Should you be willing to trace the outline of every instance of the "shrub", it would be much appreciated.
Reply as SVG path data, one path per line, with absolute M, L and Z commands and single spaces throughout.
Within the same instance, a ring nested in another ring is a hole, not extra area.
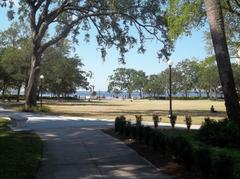
M 177 115 L 171 115 L 169 116 L 170 120 L 170 121 L 172 128 L 174 128 L 176 123 L 177 117 Z
M 128 138 L 129 137 L 130 137 L 131 123 L 130 121 L 126 121 L 126 126 L 124 130 L 124 136 Z
M 151 130 L 150 133 L 150 144 L 154 150 L 157 150 L 158 148 L 157 134 L 155 130 Z
M 185 120 L 184 120 L 186 124 L 188 130 L 190 130 L 190 128 L 192 124 L 192 119 L 190 115 L 186 115 L 185 118 Z
M 233 177 L 232 173 L 233 173 L 232 169 L 233 167 L 233 163 L 231 158 L 224 154 L 222 154 L 218 156 L 213 163 L 213 169 L 215 178 L 222 179 L 232 179 Z
M 120 127 L 119 128 L 120 124 L 120 117 L 118 115 L 115 119 L 114 126 L 115 132 L 118 132 Z
M 212 170 L 211 165 L 212 161 L 210 155 L 210 151 L 206 148 L 201 148 L 196 151 L 196 158 L 198 166 L 201 172 L 203 178 L 209 178 L 211 170 Z
M 142 126 L 142 115 L 135 115 L 136 119 L 136 125 L 137 127 Z
M 149 145 L 150 141 L 150 134 L 152 129 L 148 126 L 146 127 L 144 127 L 144 143 L 147 145 Z
M 158 145 L 157 146 L 160 151 L 165 155 L 166 153 L 167 144 L 166 135 L 165 136 L 162 132 L 158 132 L 157 135 L 157 139 Z
M 130 137 L 134 139 L 136 139 L 136 127 L 137 129 L 136 125 L 131 125 L 130 128 Z
M 192 145 L 188 141 L 186 138 L 179 136 L 181 137 L 176 137 L 174 140 L 173 138 L 175 146 L 175 150 L 174 154 L 178 162 L 179 162 L 183 163 L 185 167 L 189 170 L 190 170 L 194 163 L 194 154 Z
M 206 121 L 201 127 L 198 133 L 199 133 L 199 138 L 206 143 L 221 146 L 232 146 L 237 147 L 235 146 L 240 146 L 240 130 L 238 126 L 234 123 L 233 122 L 228 120 L 229 119 L 225 119 L 221 121 L 210 120 L 206 120 Z
M 144 137 L 144 127 L 142 126 L 137 126 L 136 129 L 136 138 L 140 144 L 141 142 L 142 144 L 142 141 Z
M 126 120 L 125 116 L 122 115 L 115 118 L 115 131 L 121 133 L 119 134 L 123 134 L 126 127 Z
M 161 118 L 159 118 L 158 114 L 154 113 L 152 117 L 152 119 L 154 123 L 154 127 L 157 128 L 158 126 L 158 124 L 161 120 Z
M 209 116 L 208 116 L 204 118 L 205 123 L 212 121 L 211 120 Z

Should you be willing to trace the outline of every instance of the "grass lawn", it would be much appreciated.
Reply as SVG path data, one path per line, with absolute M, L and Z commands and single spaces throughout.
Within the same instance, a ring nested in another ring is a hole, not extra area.
M 42 152 L 42 142 L 39 137 L 35 133 L 31 132 L 14 132 L 10 130 L 7 126 L 9 122 L 6 120 L 0 118 L 0 179 L 33 179 L 36 177 L 36 173 L 38 169 L 41 158 Z
M 66 103 L 68 102 L 60 103 L 58 102 L 49 104 L 51 103 L 45 104 L 51 109 L 52 113 L 55 113 L 65 115 L 85 117 L 93 118 L 114 119 L 119 115 L 125 115 L 128 119 L 135 120 L 134 115 L 143 115 L 143 119 L 150 121 L 152 120 L 152 114 L 155 112 L 159 113 L 163 120 L 163 122 L 169 122 L 169 119 L 167 118 L 169 107 L 169 100 L 135 100 L 132 102 L 129 100 L 103 100 L 101 101 L 84 102 L 72 103 Z M 226 117 L 225 107 L 223 101 L 197 100 L 173 100 L 173 112 L 178 115 L 177 123 L 184 123 L 185 115 L 188 114 L 192 116 L 193 124 L 201 124 L 204 119 L 204 117 L 208 116 L 217 120 Z M 210 108 L 212 104 L 218 112 L 216 113 L 210 113 Z

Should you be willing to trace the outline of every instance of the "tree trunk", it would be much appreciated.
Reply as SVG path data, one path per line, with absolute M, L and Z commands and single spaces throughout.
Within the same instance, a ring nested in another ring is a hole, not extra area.
M 28 83 L 27 87 L 26 96 L 26 105 L 27 107 L 36 106 L 37 104 L 37 95 L 38 85 L 40 73 L 40 69 L 39 67 L 40 63 L 41 55 L 36 52 L 33 52 L 31 63 L 30 74 Z
M 22 85 L 21 82 L 18 86 L 17 93 L 17 100 L 15 101 L 19 102 L 20 94 L 21 89 Z
M 215 100 L 217 100 L 217 96 L 218 92 L 217 94 L 217 90 L 218 89 L 214 88 L 215 98 Z
M 139 96 L 140 94 L 140 99 L 142 99 L 142 89 L 140 87 L 139 93 L 140 91 Z
M 209 92 L 210 94 L 209 90 L 206 90 L 206 94 L 208 99 L 210 98 L 210 95 Z
M 131 92 L 128 92 L 128 98 L 131 99 Z
M 24 97 L 26 100 L 26 96 L 28 83 L 29 77 L 28 79 L 29 75 L 29 70 L 27 70 L 26 75 L 27 77 L 24 81 Z
M 230 61 L 230 58 L 227 45 L 225 34 L 224 26 L 224 22 L 221 7 L 220 0 L 204 0 L 205 5 L 206 7 L 207 15 L 209 22 L 210 29 L 215 53 L 218 69 L 221 83 L 223 90 L 224 97 L 226 109 L 227 114 L 229 119 L 235 121 L 240 127 L 240 107 L 233 77 L 233 74 Z
M 61 94 L 57 93 L 57 100 L 59 103 L 60 99 L 60 95 Z
M 3 85 L 2 94 L 2 99 L 4 102 L 5 98 L 5 89 L 6 91 L 5 85 Z

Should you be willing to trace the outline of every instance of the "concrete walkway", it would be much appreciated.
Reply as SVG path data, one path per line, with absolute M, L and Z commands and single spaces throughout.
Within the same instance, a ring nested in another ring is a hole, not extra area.
M 163 179 L 168 177 L 164 175 L 157 169 L 141 157 L 134 151 L 118 140 L 107 135 L 95 128 L 65 128 L 63 129 L 42 130 L 36 132 L 40 135 L 44 142 L 44 159 L 38 174 L 38 179 L 75 179 L 79 178 L 83 179 L 104 178 L 114 179 L 117 178 L 156 179 L 158 178 Z
M 0 116 L 7 116 L 13 113 L 23 115 L 28 117 L 27 128 L 36 131 L 42 139 L 44 143 L 43 160 L 36 179 L 93 179 L 104 178 L 115 179 L 119 178 L 142 179 L 164 179 L 169 177 L 163 174 L 156 168 L 130 148 L 120 141 L 105 134 L 99 128 L 113 126 L 113 121 L 70 117 L 56 116 L 49 116 L 31 113 L 21 113 L 0 108 Z

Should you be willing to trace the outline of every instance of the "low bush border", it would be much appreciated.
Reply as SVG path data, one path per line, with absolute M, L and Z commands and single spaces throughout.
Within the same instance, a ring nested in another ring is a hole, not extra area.
M 201 173 L 203 178 L 217 178 L 222 177 L 232 179 L 236 178 L 240 178 L 240 153 L 237 149 L 229 148 L 216 147 L 203 143 L 199 138 L 196 131 L 191 132 L 183 130 L 165 129 L 155 129 L 148 127 L 141 126 L 141 127 L 135 126 L 137 125 L 128 124 L 129 133 L 131 134 L 129 138 L 137 139 L 136 142 L 142 143 L 155 150 L 160 152 L 164 155 L 168 154 L 174 156 L 177 162 L 181 163 L 188 170 L 195 170 Z M 119 134 L 126 136 L 124 132 L 122 133 L 116 130 Z M 123 129 L 126 125 L 122 125 Z M 118 126 L 115 122 L 115 127 Z M 124 124 L 124 122 L 121 123 Z

